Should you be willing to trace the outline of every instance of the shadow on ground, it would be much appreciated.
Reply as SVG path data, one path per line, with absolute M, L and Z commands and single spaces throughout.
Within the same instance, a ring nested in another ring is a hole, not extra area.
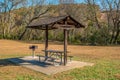
M 17 65 L 9 61 L 9 59 L 0 59 L 0 67 L 7 66 L 17 66 Z
M 31 66 L 31 65 L 44 67 L 48 67 L 52 65 L 54 65 L 49 63 L 43 62 L 41 62 L 37 60 L 32 59 L 30 60 L 28 59 L 27 61 L 25 58 L 25 60 L 22 58 L 11 58 L 8 60 L 18 65 L 27 66 Z

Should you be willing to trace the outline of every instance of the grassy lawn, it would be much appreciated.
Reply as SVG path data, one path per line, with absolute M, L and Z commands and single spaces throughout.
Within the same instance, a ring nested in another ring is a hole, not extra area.
M 31 55 L 31 52 L 28 47 L 33 44 L 31 44 L 18 42 L 17 41 L 1 40 L 0 41 L 0 80 L 120 80 L 120 46 L 115 47 L 108 46 L 110 47 L 104 46 L 80 46 L 70 45 L 69 44 L 68 49 L 71 53 L 68 54 L 71 55 L 75 56 L 74 59 L 77 60 L 89 62 L 91 62 L 95 63 L 95 65 L 91 67 L 85 66 L 87 67 L 79 68 L 78 68 L 64 72 L 49 76 L 43 74 L 26 68 L 19 66 L 8 61 L 7 59 L 14 57 L 19 57 L 24 56 Z M 63 45 L 50 44 L 49 49 L 56 49 L 61 50 L 63 49 Z M 35 44 L 39 47 L 37 51 L 38 52 L 42 52 L 40 51 L 44 49 L 44 44 Z

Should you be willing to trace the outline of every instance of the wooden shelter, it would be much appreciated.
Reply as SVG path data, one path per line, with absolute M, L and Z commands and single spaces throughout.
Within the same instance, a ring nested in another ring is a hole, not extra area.
M 66 65 L 67 61 L 67 32 L 69 29 L 80 28 L 84 28 L 84 25 L 83 25 L 79 22 L 73 18 L 69 15 L 65 15 L 65 16 L 52 17 L 48 17 L 40 18 L 33 20 L 27 27 L 27 28 L 31 28 L 36 29 L 45 30 L 45 34 L 46 32 L 45 37 L 46 37 L 45 40 L 45 50 L 48 50 L 48 30 L 59 29 L 63 29 L 64 31 L 64 65 Z M 45 56 L 47 56 L 47 53 L 45 53 Z

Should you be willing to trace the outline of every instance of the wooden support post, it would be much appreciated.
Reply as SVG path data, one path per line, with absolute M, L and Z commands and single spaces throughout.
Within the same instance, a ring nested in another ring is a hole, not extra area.
M 46 26 L 45 35 L 45 51 L 48 50 L 48 26 Z M 47 59 L 48 55 L 48 52 L 45 52 L 45 56 Z
M 67 63 L 67 31 L 68 30 L 64 29 L 64 65 L 68 64 Z

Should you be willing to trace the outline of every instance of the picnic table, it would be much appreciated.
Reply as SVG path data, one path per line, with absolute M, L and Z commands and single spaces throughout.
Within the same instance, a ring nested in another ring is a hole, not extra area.
M 46 55 L 47 53 L 47 56 L 45 56 L 45 60 L 47 60 L 49 58 L 55 57 L 55 59 L 60 58 L 60 63 L 62 63 L 62 58 L 64 57 L 62 57 L 64 53 L 64 51 L 54 50 L 41 50 L 45 52 Z
M 41 58 L 44 57 L 44 60 L 43 60 L 45 62 L 50 60 L 51 62 L 53 62 L 53 64 L 57 62 L 58 63 L 59 62 L 60 63 L 60 65 L 64 63 L 64 51 L 60 51 L 60 50 L 42 50 L 44 52 L 45 56 L 42 55 L 38 55 L 39 58 L 39 61 L 41 61 Z M 70 61 L 72 61 L 72 58 L 74 57 L 69 55 L 69 56 L 66 57 L 69 57 Z M 66 52 L 69 53 L 69 51 Z M 59 61 L 60 61 L 60 62 Z

